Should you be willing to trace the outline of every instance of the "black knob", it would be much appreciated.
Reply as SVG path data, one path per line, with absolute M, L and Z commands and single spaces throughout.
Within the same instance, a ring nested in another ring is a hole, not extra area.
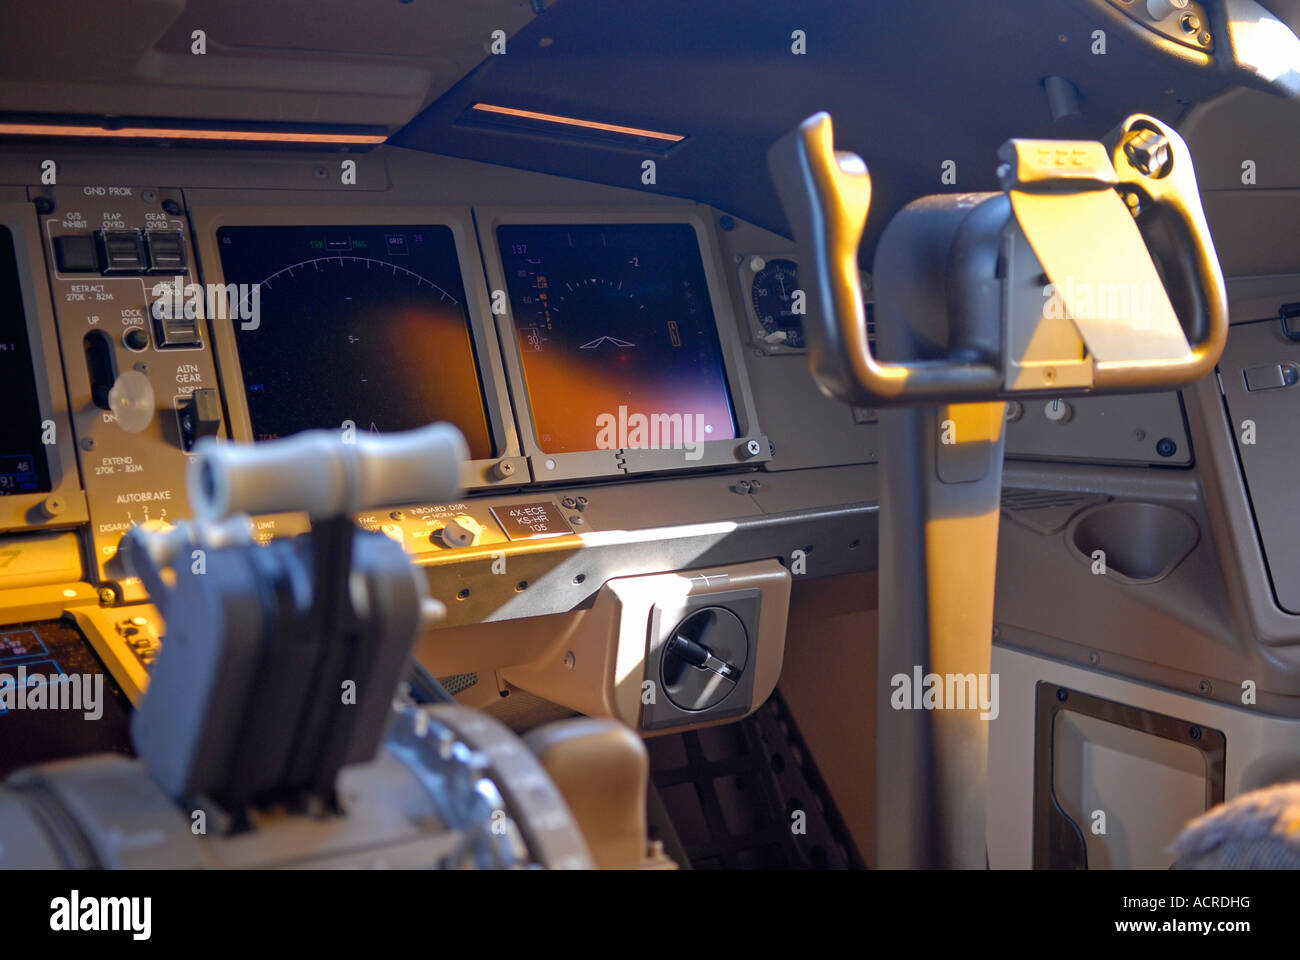
M 142 327 L 133 327 L 125 332 L 123 336 L 123 342 L 128 349 L 135 351 L 141 351 L 145 349 L 149 346 L 149 337 L 147 331 Z

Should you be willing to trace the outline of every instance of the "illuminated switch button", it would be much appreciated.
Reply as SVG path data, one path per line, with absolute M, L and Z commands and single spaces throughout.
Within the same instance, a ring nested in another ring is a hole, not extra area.
M 1044 413 L 1048 421 L 1060 425 L 1067 423 L 1073 418 L 1073 408 L 1067 401 L 1058 398 L 1047 402 L 1044 408 Z
M 154 319 L 156 345 L 161 348 L 200 346 L 201 342 L 198 317 L 189 317 L 184 309 L 177 309 L 176 304 L 169 299 L 165 298 L 155 304 L 151 312 Z
M 465 515 L 458 515 L 447 522 L 441 533 L 441 538 L 444 544 L 449 547 L 463 547 L 477 544 L 482 534 L 483 526 L 471 516 Z
M 94 238 L 88 235 L 65 235 L 54 238 L 54 248 L 57 266 L 60 272 L 74 273 L 79 272 L 96 272 L 99 268 L 99 263 Z
M 183 235 L 180 231 L 152 231 L 146 231 L 145 238 L 149 260 L 149 272 L 155 274 L 186 274 L 188 264 Z
M 97 234 L 98 238 L 102 272 L 107 275 L 116 274 L 143 273 L 146 268 L 146 255 L 140 231 L 135 229 L 124 230 L 102 230 Z

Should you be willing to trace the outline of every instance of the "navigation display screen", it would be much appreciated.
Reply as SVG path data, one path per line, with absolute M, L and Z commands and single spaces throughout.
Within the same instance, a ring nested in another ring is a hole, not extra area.
M 238 284 L 226 322 L 233 323 L 254 439 L 272 439 L 312 428 L 339 429 L 350 421 L 356 429 L 382 433 L 411 429 L 435 421 L 450 421 L 464 433 L 473 459 L 489 459 L 493 453 L 453 232 L 447 225 L 352 226 L 231 226 L 218 228 L 217 238 L 226 284 Z
M 47 433 L 41 419 L 30 343 L 11 231 L 0 225 L 0 407 L 5 413 L 0 419 L 0 495 L 50 492 L 51 484 L 43 434 Z M 52 424 L 47 438 L 53 442 Z
M 697 236 L 690 223 L 622 225 L 501 225 L 497 233 L 538 442 L 543 451 L 556 453 L 629 448 L 686 448 L 688 460 L 701 442 L 735 438 L 736 430 L 721 348 Z

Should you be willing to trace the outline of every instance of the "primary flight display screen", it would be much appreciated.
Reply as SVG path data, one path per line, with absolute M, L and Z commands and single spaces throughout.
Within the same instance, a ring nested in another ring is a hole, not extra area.
M 0 419 L 0 496 L 28 493 L 50 492 L 51 484 L 44 442 L 50 439 L 40 417 L 33 361 L 11 232 L 7 227 L 0 226 L 0 407 L 6 412 Z
M 686 223 L 646 224 L 500 225 L 497 234 L 538 443 L 542 451 L 560 453 L 624 448 L 688 446 L 737 436 L 718 332 L 696 232 Z
M 230 310 L 254 439 L 271 439 L 313 428 L 339 429 L 350 421 L 356 429 L 382 433 L 411 429 L 435 421 L 449 421 L 462 430 L 474 459 L 487 459 L 493 452 L 453 231 L 445 225 L 346 226 L 227 226 L 218 228 L 217 238 L 226 285 L 237 284 L 238 312 Z

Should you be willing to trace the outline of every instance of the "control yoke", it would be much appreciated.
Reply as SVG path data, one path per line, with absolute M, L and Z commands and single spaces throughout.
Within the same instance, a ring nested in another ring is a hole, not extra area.
M 1055 394 L 1171 388 L 1197 380 L 1212 370 L 1226 340 L 1228 321 L 1225 285 L 1201 205 L 1189 149 L 1175 130 L 1148 115 L 1131 115 L 1101 143 L 1083 141 L 1009 140 L 999 151 L 998 177 L 1005 193 L 928 197 L 931 219 L 937 219 L 936 206 L 971 210 L 987 201 L 1007 196 L 1015 216 L 958 237 L 954 255 L 973 250 L 979 240 L 1011 248 L 1023 233 L 1062 304 L 1056 309 L 1074 322 L 1081 345 L 1064 337 L 1057 357 L 1025 353 L 1034 338 L 1024 329 L 1041 321 L 1033 314 L 1005 317 L 1010 328 L 993 349 L 963 353 L 959 348 L 990 332 L 953 328 L 950 354 L 885 363 L 873 353 L 868 337 L 858 266 L 858 247 L 870 204 L 871 182 L 865 163 L 857 155 L 834 150 L 830 115 L 818 112 L 770 148 L 769 164 L 803 260 L 810 307 L 804 329 L 813 375 L 823 391 L 845 402 L 875 407 L 1006 398 L 1029 389 Z M 974 264 L 954 259 L 945 284 L 950 293 L 971 292 L 987 277 L 963 276 Z M 1128 317 L 1104 313 L 1105 300 L 1126 296 Z M 1039 378 L 1023 379 L 1015 375 L 1026 359 L 1043 373 Z M 1158 257 L 1165 277 L 1163 285 L 1151 264 L 1151 253 Z M 1171 312 L 1184 338 L 1172 337 Z M 877 269 L 876 282 L 891 280 Z
M 831 118 L 821 112 L 806 120 L 769 150 L 769 164 L 800 254 L 808 307 L 804 325 L 812 376 L 826 396 L 880 409 L 878 716 L 876 744 L 879 866 L 889 867 L 986 867 L 985 806 L 989 722 L 997 717 L 998 678 L 991 672 L 994 594 L 1007 400 L 1037 393 L 1046 397 L 1177 388 L 1212 372 L 1226 341 L 1228 319 L 1225 284 L 1201 206 L 1188 147 L 1174 130 L 1147 115 L 1130 115 L 1105 142 L 1009 139 L 997 153 L 1001 192 L 927 196 L 897 213 L 881 235 L 873 265 L 876 350 L 869 341 L 858 267 L 858 248 L 870 203 L 870 176 L 859 156 L 834 151 Z M 901 693 L 938 677 L 941 690 L 975 679 L 981 696 L 934 704 Z

